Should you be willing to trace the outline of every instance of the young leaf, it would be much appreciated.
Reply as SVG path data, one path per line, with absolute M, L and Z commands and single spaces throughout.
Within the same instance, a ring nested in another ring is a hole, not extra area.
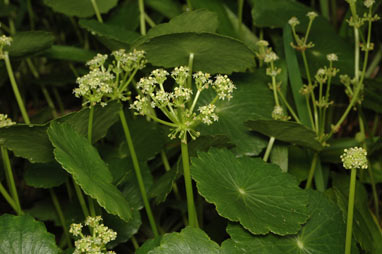
M 227 37 L 215 34 L 207 33 L 194 33 L 188 32 L 186 33 L 181 33 L 164 35 L 152 38 L 151 40 L 140 45 L 136 48 L 146 51 L 147 60 L 155 66 L 161 66 L 168 68 L 184 65 L 188 65 L 189 57 L 190 53 L 194 53 L 193 71 L 202 71 L 212 73 L 224 73 L 228 74 L 234 72 L 241 72 L 253 66 L 254 62 L 254 55 L 251 50 L 240 41 Z
M 316 135 L 313 131 L 300 124 L 294 122 L 271 120 L 249 120 L 246 124 L 250 129 L 261 133 L 261 134 L 274 137 L 278 140 L 295 144 L 315 150 L 320 151 L 322 148 L 321 144 L 315 139 Z
M 95 12 L 93 7 L 91 1 L 87 0 L 44 0 L 44 4 L 50 7 L 55 11 L 64 14 L 68 16 L 73 16 L 85 18 L 92 16 L 96 13 Z M 96 3 L 101 14 L 102 13 L 106 13 L 112 8 L 116 6 L 119 0 L 96 0 Z
M 20 216 L 5 214 L 0 217 L 0 254 L 57 254 L 62 251 L 56 246 L 54 235 L 48 233 L 43 223 L 36 221 L 30 216 L 26 215 Z
M 71 174 L 76 182 L 83 190 L 87 194 L 93 198 L 108 212 L 112 214 L 117 215 L 123 220 L 128 221 L 132 217 L 130 206 L 122 194 L 112 183 L 113 179 L 111 174 L 104 161 L 102 160 L 97 151 L 88 141 L 85 137 L 74 131 L 68 123 L 60 124 L 56 122 L 52 122 L 48 130 L 49 138 L 55 148 L 54 151 L 55 158 L 67 172 Z
M 281 235 L 297 233 L 300 229 L 302 224 L 306 222 L 309 217 L 307 210 L 308 197 L 307 193 L 300 189 L 295 179 L 290 175 L 282 172 L 280 168 L 273 164 L 269 164 L 258 158 L 253 159 L 248 157 L 238 158 L 231 152 L 227 150 L 210 149 L 209 153 L 199 153 L 197 158 L 192 159 L 192 164 L 191 173 L 193 178 L 197 183 L 197 187 L 199 192 L 207 201 L 216 205 L 217 212 L 222 216 L 232 221 L 239 221 L 243 226 L 254 234 L 265 234 L 271 232 Z
M 187 254 L 203 253 L 214 254 L 220 254 L 220 248 L 218 244 L 209 239 L 206 233 L 200 229 L 191 227 L 186 227 L 179 233 L 175 232 L 170 234 L 165 234 L 162 238 L 159 246 L 155 248 L 148 252 L 148 254 L 180 254 L 178 253 Z

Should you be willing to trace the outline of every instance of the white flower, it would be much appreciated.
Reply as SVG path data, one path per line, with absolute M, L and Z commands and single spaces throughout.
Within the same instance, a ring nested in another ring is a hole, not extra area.
M 290 26 L 294 27 L 299 24 L 300 24 L 299 19 L 298 21 L 297 17 L 294 17 L 290 18 L 288 22 Z
M 366 150 L 360 147 L 354 147 L 349 149 L 345 149 L 343 154 L 340 157 L 343 163 L 344 168 L 349 169 L 367 169 L 368 167 L 367 153 Z
M 269 52 L 265 55 L 264 62 L 268 63 L 273 62 L 279 59 L 279 58 L 275 52 L 271 51 Z
M 188 88 L 182 87 L 184 86 L 174 87 L 174 98 L 178 99 L 182 101 L 186 101 L 190 100 L 192 94 L 192 90 Z
M 14 122 L 9 118 L 8 118 L 7 114 L 0 114 L 0 128 L 5 127 L 11 126 L 17 124 Z
M 210 80 L 211 75 L 208 73 L 204 73 L 200 71 L 194 74 L 193 73 L 193 77 L 195 81 L 196 86 L 198 90 L 208 89 L 209 85 L 212 84 L 212 80 Z
M 364 3 L 364 5 L 368 8 L 372 7 L 372 6 L 375 2 L 375 0 L 365 0 Z
M 288 116 L 286 116 L 282 107 L 276 105 L 274 108 L 273 112 L 272 110 L 272 118 L 275 120 L 280 120 L 285 121 L 283 120 L 288 120 Z
M 332 53 L 327 55 L 327 60 L 331 62 L 334 61 L 338 61 L 338 56 L 336 54 Z
M 232 97 L 232 94 L 234 89 L 236 89 L 235 85 L 233 83 L 228 77 L 229 76 L 225 75 L 224 76 L 219 74 L 219 75 L 216 76 L 216 79 L 214 83 L 213 82 L 213 87 L 217 93 L 219 98 L 219 99 L 224 100 L 227 98 L 228 102 Z
M 318 15 L 316 12 L 312 11 L 310 12 L 309 12 L 305 15 L 307 16 L 311 19 L 313 19 L 317 17 Z
M 162 69 L 156 69 L 151 72 L 151 76 L 155 79 L 156 83 L 161 84 L 163 84 L 166 79 L 167 79 L 167 75 L 169 75 L 169 74 L 166 70 Z
M 184 66 L 179 66 L 181 67 L 176 67 L 171 73 L 171 75 L 176 82 L 176 83 L 180 85 L 184 85 L 185 82 L 189 76 L 189 68 Z
M 256 45 L 261 47 L 265 47 L 269 46 L 269 45 L 268 41 L 264 40 L 260 40 L 256 42 Z
M 104 64 L 108 57 L 108 55 L 103 55 L 99 53 L 95 56 L 95 57 L 86 63 L 86 65 L 88 65 L 90 69 L 93 69 L 101 67 Z
M 198 109 L 200 113 L 199 117 L 202 122 L 208 125 L 210 125 L 214 122 L 212 121 L 218 121 L 218 117 L 216 113 L 215 112 L 216 106 L 212 104 L 210 104 L 208 105 L 199 107 L 199 109 Z
M 137 88 L 141 90 L 144 94 L 150 94 L 154 91 L 156 82 L 156 80 L 152 77 L 151 76 L 146 78 L 141 78 L 139 82 L 137 84 Z

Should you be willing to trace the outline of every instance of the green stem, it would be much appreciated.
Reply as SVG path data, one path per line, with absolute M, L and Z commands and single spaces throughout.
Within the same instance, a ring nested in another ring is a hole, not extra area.
M 4 165 L 5 172 L 9 186 L 10 192 L 12 197 L 15 202 L 17 209 L 17 214 L 20 215 L 23 213 L 21 207 L 14 178 L 12 170 L 8 153 L 7 149 L 3 146 L 1 145 L 0 147 Z
M 2 184 L 0 182 L 0 192 L 4 198 L 17 214 L 19 214 L 19 210 L 16 204 L 12 198 L 8 193 Z
M 92 144 L 93 128 L 94 111 L 94 106 L 90 106 L 89 116 L 88 121 L 88 140 L 90 144 Z
M 374 71 L 377 67 L 382 58 L 382 46 L 381 46 L 375 55 L 373 59 L 369 65 L 369 66 L 365 74 L 366 77 L 369 78 L 370 78 Z
M 103 20 L 99 10 L 98 6 L 96 2 L 96 0 L 90 0 L 96 15 L 98 22 L 103 23 Z
M 357 170 L 355 169 L 351 169 L 351 177 L 349 191 L 348 209 L 347 220 L 346 243 L 345 241 L 345 254 L 351 254 L 351 250 L 352 232 L 353 219 L 354 207 L 355 196 L 356 178 L 356 174 Z
M 312 184 L 313 179 L 316 167 L 319 155 L 318 152 L 315 152 L 313 156 L 313 157 L 309 173 L 307 181 L 305 188 L 306 189 L 310 189 Z
M 32 30 L 34 30 L 35 25 L 34 20 L 34 14 L 31 2 L 31 0 L 27 0 L 27 8 L 29 16 L 29 21 L 31 29 Z
M 145 13 L 145 18 L 146 22 L 151 26 L 149 27 L 155 27 L 156 25 L 154 21 Z
M 165 169 L 167 172 L 171 170 L 171 168 L 166 154 L 164 150 L 161 150 L 160 155 L 161 153 L 161 158 Z M 181 196 L 180 196 L 178 188 L 176 183 L 174 182 L 172 186 L 173 186 L 173 190 L 175 195 L 178 200 L 181 200 Z
M 75 188 L 76 194 L 78 198 L 83 214 L 85 218 L 86 219 L 89 215 L 89 211 L 86 204 L 82 191 L 79 186 L 75 183 L 74 179 L 73 178 L 73 183 Z
M 266 163 L 267 162 L 271 152 L 273 145 L 275 141 L 275 137 L 270 137 L 265 153 L 263 159 Z
M 45 88 L 47 87 L 41 86 L 42 91 L 45 98 L 47 102 L 49 107 L 51 110 L 53 118 L 56 119 L 58 116 L 55 106 L 51 97 L 47 89 Z
M 287 101 L 285 97 L 284 96 L 281 91 L 278 91 L 278 95 L 279 94 L 281 99 L 288 109 L 289 111 L 292 115 L 292 116 L 297 123 L 301 123 L 301 122 L 298 117 L 296 113 L 295 113 L 293 109 Z
M 68 230 L 66 225 L 66 221 L 64 215 L 57 197 L 53 189 L 51 188 L 49 191 L 51 198 L 55 208 L 61 224 L 64 231 L 64 234 L 69 248 L 71 248 L 73 247 Z
M 329 4 L 328 0 L 320 0 L 320 7 L 322 15 L 328 20 L 330 20 L 329 9 Z
M 138 183 L 141 194 L 144 204 L 149 221 L 153 232 L 155 237 L 159 235 L 158 231 L 152 211 L 149 203 L 146 190 L 144 184 L 139 164 L 138 160 L 132 140 L 123 109 L 121 109 L 119 113 L 121 122 L 124 132 L 129 149 L 134 168 Z
M 360 53 L 359 36 L 359 30 L 355 27 L 354 26 L 354 31 L 355 49 L 355 60 L 354 73 L 356 82 L 359 82 L 359 63 Z
M 23 117 L 24 121 L 26 124 L 30 124 L 30 120 L 25 107 L 18 88 L 14 75 L 11 64 L 9 58 L 8 52 L 6 50 L 3 55 L 4 55 L 4 59 L 6 67 L 11 84 L 20 110 Z
M 146 31 L 145 16 L 144 4 L 144 0 L 138 0 L 140 15 L 140 29 L 141 35 L 146 35 Z
M 187 5 L 189 10 L 187 11 L 192 11 L 192 7 L 191 0 L 187 0 Z
M 135 237 L 133 235 L 131 238 L 131 241 L 133 245 L 135 250 L 137 250 L 139 247 L 139 245 Z
M 53 93 L 56 101 L 57 101 L 59 109 L 61 114 L 63 114 L 65 109 L 60 94 L 58 92 L 57 88 L 53 87 Z
M 188 67 L 189 69 L 189 76 L 187 80 L 187 87 L 191 89 L 192 87 L 192 77 L 193 65 L 194 57 L 194 53 L 191 52 L 189 55 Z
M 306 56 L 305 51 L 300 52 L 302 53 L 303 60 L 306 73 L 307 78 L 308 80 L 308 84 L 311 85 L 312 85 L 311 77 L 310 72 L 310 71 L 308 63 Z
M 190 168 L 189 157 L 187 140 L 181 142 L 181 150 L 183 167 L 186 192 L 187 200 L 188 213 L 188 217 L 189 225 L 193 227 L 198 227 L 198 221 L 195 206 L 193 194 L 193 190 L 191 177 Z

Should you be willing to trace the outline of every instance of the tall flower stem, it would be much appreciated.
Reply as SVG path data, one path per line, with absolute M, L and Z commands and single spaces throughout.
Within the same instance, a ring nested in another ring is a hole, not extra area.
M 20 215 L 23 213 L 21 208 L 15 182 L 14 179 L 13 174 L 7 149 L 5 147 L 1 146 L 1 152 L 3 160 L 4 165 L 5 173 L 9 187 L 11 195 L 17 208 L 17 214 Z
M 266 163 L 267 162 L 271 152 L 273 145 L 275 141 L 275 137 L 270 137 L 265 153 L 263 159 Z
M 28 124 L 30 124 L 30 120 L 28 115 L 23 101 L 20 94 L 14 75 L 11 64 L 9 59 L 9 55 L 7 51 L 5 51 L 3 55 L 4 55 L 4 59 L 6 67 L 11 84 L 20 110 L 25 123 Z
M 131 136 L 126 119 L 123 109 L 121 109 L 119 113 L 121 122 L 124 132 L 130 153 L 133 164 L 134 169 L 137 179 L 139 187 L 144 204 L 146 211 L 153 233 L 155 237 L 159 235 L 158 231 L 152 211 L 149 202 L 143 180 L 138 160 L 132 140 Z
M 238 33 L 240 37 L 241 35 L 242 26 L 243 12 L 244 0 L 238 0 Z
M 358 171 L 355 168 L 351 169 L 351 177 L 349 191 L 348 209 L 347 218 L 346 243 L 345 241 L 345 254 L 351 254 L 351 250 L 352 232 L 353 221 L 354 207 L 355 196 L 356 178 L 356 172 Z
M 0 192 L 4 198 L 17 214 L 18 214 L 19 211 L 17 206 L 13 199 L 12 198 L 8 193 L 3 185 L 0 182 Z
M 73 183 L 75 188 L 76 194 L 78 198 L 83 214 L 86 219 L 89 215 L 89 211 L 86 204 L 81 188 L 79 187 L 73 179 Z
M 309 173 L 307 181 L 305 188 L 306 189 L 312 188 L 311 187 L 315 171 L 316 168 L 319 155 L 318 152 L 315 152 L 313 156 L 313 157 Z
M 185 184 L 187 200 L 188 214 L 189 225 L 194 227 L 198 227 L 198 222 L 194 201 L 192 183 L 190 169 L 189 157 L 187 140 L 183 141 L 181 141 L 181 150 L 183 167 Z
M 144 4 L 144 0 L 138 0 L 140 15 L 140 29 L 141 35 L 146 35 L 146 30 L 145 15 Z
M 94 110 L 94 106 L 90 106 L 89 116 L 88 123 L 88 140 L 90 144 L 92 144 L 93 128 Z M 96 216 L 95 208 L 93 199 L 89 196 L 88 196 L 87 200 L 88 198 L 89 211 L 91 216 L 94 217 Z
M 63 227 L 65 237 L 69 248 L 71 248 L 73 247 L 67 227 L 65 218 L 59 202 L 57 197 L 53 189 L 51 189 L 53 188 L 49 189 L 50 195 L 55 208 L 61 224 L 62 224 L 62 229 Z
M 103 23 L 103 20 L 99 10 L 98 6 L 96 2 L 96 0 L 90 0 L 96 15 L 97 19 L 100 23 Z

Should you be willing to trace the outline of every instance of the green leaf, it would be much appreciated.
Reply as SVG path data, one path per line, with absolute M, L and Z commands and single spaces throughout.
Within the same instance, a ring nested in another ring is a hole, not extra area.
M 219 119 L 218 121 L 209 126 L 200 124 L 199 128 L 202 135 L 224 135 L 228 137 L 232 143 L 236 146 L 235 151 L 238 155 L 257 155 L 266 147 L 268 140 L 250 132 L 244 124 L 248 119 L 263 118 L 270 117 L 274 106 L 273 96 L 267 85 L 267 78 L 263 73 L 257 72 L 253 74 L 245 74 L 232 79 L 237 88 L 233 94 L 233 98 L 229 101 L 219 101 L 215 104 Z M 216 95 L 212 90 L 209 94 L 205 93 L 201 95 L 199 101 L 201 105 L 208 104 Z
M 260 120 L 249 120 L 246 124 L 250 129 L 261 133 L 270 137 L 274 137 L 278 140 L 294 144 L 300 145 L 304 147 L 310 148 L 319 152 L 322 148 L 321 144 L 316 140 L 316 134 L 311 130 L 300 124 L 293 122 L 286 121 L 268 120 Z
M 91 3 L 91 1 L 87 0 L 44 0 L 44 4 L 52 8 L 54 11 L 70 16 L 82 17 L 83 18 L 93 16 L 95 13 L 94 9 Z M 95 0 L 96 3 L 101 14 L 102 13 L 107 13 L 109 10 L 117 5 L 118 0 Z
M 215 32 L 218 26 L 218 21 L 217 16 L 215 13 L 202 9 L 197 10 L 183 13 L 181 15 L 177 16 L 172 19 L 167 23 L 160 24 L 150 29 L 148 33 L 148 37 L 154 37 L 174 33 L 178 33 L 193 32 L 197 33 L 208 32 L 212 33 Z
M 380 80 L 365 80 L 365 90 L 364 88 L 365 93 L 365 97 L 362 105 L 366 108 L 374 111 L 377 113 L 381 114 L 382 112 L 382 99 L 380 95 L 382 94 L 382 81 Z
M 79 62 L 86 62 L 93 58 L 96 54 L 94 51 L 84 49 L 71 46 L 57 45 L 53 45 L 53 46 L 42 53 L 44 56 L 52 59 Z
M 286 173 L 282 173 L 280 168 L 273 164 L 268 164 L 259 158 L 252 159 L 247 157 L 237 158 L 232 152 L 225 150 L 210 149 L 209 153 L 199 153 L 197 158 L 192 159 L 191 173 L 193 178 L 196 182 L 199 193 L 209 202 L 215 204 L 218 213 L 222 216 L 232 221 L 238 221 L 247 229 L 255 234 L 265 234 L 271 232 L 282 235 L 297 233 L 301 227 L 301 224 L 305 223 L 309 217 L 307 210 L 308 197 L 307 193 L 300 189 L 295 179 L 290 175 Z
M 153 121 L 149 122 L 143 117 L 138 117 L 134 118 L 129 115 L 126 115 L 127 121 L 136 153 L 139 160 L 143 162 L 153 158 L 164 147 L 165 143 L 168 139 L 165 133 L 161 127 Z M 123 142 L 121 144 L 119 152 L 121 157 L 130 157 L 130 152 L 125 138 L 123 138 Z M 114 129 L 115 137 L 119 139 L 124 136 L 123 130 L 120 123 L 117 130 L 117 128 Z
M 116 246 L 121 243 L 127 242 L 131 237 L 137 233 L 142 223 L 141 218 L 141 216 L 138 210 L 133 210 L 132 213 L 132 219 L 127 222 L 126 222 L 122 220 L 118 217 L 110 214 L 103 214 L 103 220 L 105 225 L 117 232 L 117 238 L 113 241 L 108 244 L 108 248 L 112 248 Z
M 236 36 L 236 33 L 234 28 L 229 18 L 224 4 L 219 0 L 207 0 L 209 1 L 201 0 L 190 0 L 193 9 L 203 8 L 216 13 L 218 15 L 219 25 L 218 32 L 225 35 L 232 36 Z
M 114 25 L 119 26 L 131 31 L 135 31 L 138 28 L 139 24 L 139 18 L 140 14 L 139 10 L 138 1 L 134 0 L 128 0 L 123 2 L 118 5 L 118 6 L 108 18 L 106 23 L 110 25 Z M 147 3 L 147 0 L 144 2 Z
M 9 53 L 10 57 L 21 57 L 31 55 L 44 50 L 52 46 L 53 45 L 54 37 L 52 33 L 41 31 L 27 31 L 25 32 L 17 32 L 13 37 L 12 35 L 13 40 L 11 46 L 9 46 Z
M 279 166 L 282 170 L 282 172 L 288 172 L 288 163 L 289 165 L 288 156 L 288 147 L 284 144 L 275 144 L 272 149 L 270 156 L 270 161 L 275 164 Z
M 54 235 L 48 233 L 43 223 L 36 221 L 31 217 L 27 215 L 19 216 L 5 214 L 0 217 L 0 254 L 57 254 L 61 252 L 55 242 Z
M 125 43 L 130 45 L 131 44 L 137 39 L 141 36 L 136 32 L 127 30 L 119 26 L 101 23 L 96 20 L 91 19 L 91 20 L 82 19 L 79 21 L 79 25 L 83 28 L 90 32 L 94 35 L 96 35 L 117 41 L 118 42 Z
M 252 253 L 255 249 L 258 253 L 267 254 L 294 254 L 298 253 L 305 254 L 309 254 L 313 253 L 318 254 L 340 254 L 344 253 L 344 246 L 346 230 L 346 226 L 342 219 L 341 212 L 338 207 L 326 198 L 325 195 L 315 191 L 309 191 L 310 202 L 308 210 L 312 216 L 297 235 L 281 237 L 271 234 L 264 236 L 254 236 L 240 226 L 231 224 L 227 227 L 227 231 L 235 244 L 235 247 L 239 248 L 243 254 L 248 253 Z M 351 253 L 358 253 L 355 249 Z
M 325 162 L 336 163 L 340 163 L 341 161 L 340 156 L 344 153 L 344 149 L 351 147 L 353 147 L 362 145 L 360 142 L 353 138 L 352 138 L 344 137 L 346 138 L 341 138 L 333 139 L 328 142 L 329 146 L 324 148 L 321 152 L 320 155 L 321 160 Z
M 149 41 L 142 44 L 136 48 L 145 50 L 148 61 L 155 66 L 161 66 L 168 68 L 184 65 L 188 65 L 188 62 L 190 53 L 194 53 L 193 71 L 202 71 L 212 73 L 224 73 L 241 72 L 253 66 L 254 62 L 254 55 L 249 48 L 239 41 L 231 38 L 215 34 L 207 33 L 189 33 L 181 33 L 164 35 L 153 38 Z
M 49 163 L 45 164 L 31 164 L 27 166 L 27 169 L 24 174 L 24 179 L 27 185 L 37 188 L 45 188 L 47 189 L 60 186 L 62 184 L 67 180 L 67 175 L 60 165 L 56 163 Z
M 9 127 L 4 128 L 0 128 L 0 144 L 4 145 L 7 149 L 14 152 L 15 156 L 24 158 L 28 160 L 33 163 L 44 163 L 53 160 L 52 147 L 50 142 L 46 133 L 47 127 L 46 125 L 33 125 L 29 126 L 25 125 L 14 125 Z
M 157 11 L 163 15 L 168 18 L 172 18 L 182 13 L 182 6 L 178 1 L 172 0 L 145 0 L 145 4 L 151 8 Z
M 159 237 L 149 239 L 147 240 L 137 249 L 136 254 L 146 254 L 150 251 L 156 247 L 160 245 L 160 242 L 162 238 L 162 236 L 157 236 Z
M 99 105 L 95 106 L 94 110 L 93 127 L 93 132 L 92 139 L 93 143 L 97 142 L 97 141 L 106 136 L 108 130 L 119 118 L 119 112 L 121 108 L 121 103 L 114 101 L 103 107 Z M 89 114 L 90 108 L 84 108 L 77 112 L 69 114 L 55 120 L 60 123 L 67 123 L 71 125 L 74 130 L 82 135 L 87 137 L 88 133 L 88 124 Z
M 149 196 L 151 197 L 155 197 L 155 204 L 159 204 L 165 201 L 167 197 L 167 195 L 171 192 L 172 188 L 177 176 L 177 171 L 175 167 L 158 178 L 152 186 L 152 187 L 149 192 Z
M 123 220 L 128 221 L 131 217 L 131 211 L 128 203 L 121 193 L 112 183 L 113 178 L 105 163 L 101 158 L 95 148 L 90 144 L 86 138 L 74 131 L 68 123 L 60 124 L 56 122 L 52 122 L 48 130 L 49 138 L 55 148 L 54 153 L 56 159 L 68 173 L 70 173 L 75 181 L 83 190 L 87 194 L 93 198 L 108 212 L 112 214 L 117 215 Z
M 191 227 L 186 227 L 179 233 L 175 232 L 170 234 L 165 234 L 162 238 L 159 246 L 146 253 L 149 254 L 180 254 L 178 253 L 187 254 L 203 253 L 214 254 L 220 254 L 220 248 L 218 244 L 209 239 L 206 233 L 200 229 Z

